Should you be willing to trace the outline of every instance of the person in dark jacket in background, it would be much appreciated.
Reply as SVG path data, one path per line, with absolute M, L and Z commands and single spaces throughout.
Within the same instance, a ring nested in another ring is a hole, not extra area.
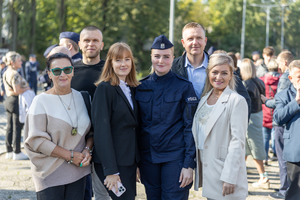
M 299 131 L 300 127 L 300 88 L 300 60 L 295 60 L 289 64 L 289 70 L 290 73 L 288 77 L 292 84 L 286 89 L 279 93 L 275 95 L 276 107 L 274 114 L 274 119 L 280 126 L 284 126 L 284 135 L 283 133 L 284 142 L 283 157 L 286 162 L 287 168 L 287 174 L 290 185 L 286 192 L 285 199 L 288 200 L 298 200 L 300 195 L 300 147 L 299 143 L 300 137 Z
M 36 59 L 36 55 L 34 54 L 30 54 L 29 56 L 29 60 L 30 61 L 26 62 L 25 69 L 26 79 L 29 84 L 29 86 L 35 93 L 36 95 L 37 91 L 37 78 L 40 68 L 40 64 Z
M 283 137 L 284 131 L 284 127 L 282 126 L 276 125 L 278 126 L 274 126 L 275 134 L 275 148 L 279 164 L 279 168 L 280 180 L 281 185 L 278 192 L 272 193 L 268 195 L 272 197 L 272 198 L 283 199 L 285 198 L 285 194 L 288 188 L 289 188 L 289 184 L 287 178 L 287 169 L 286 162 L 283 158 L 284 141 Z M 294 57 L 290 51 L 283 51 L 278 55 L 277 60 L 276 60 L 279 66 L 279 67 L 283 73 L 280 78 L 279 81 L 277 89 L 277 93 L 279 93 L 290 86 L 291 82 L 288 77 L 289 75 L 289 69 L 288 67 L 290 63 L 294 60 Z M 265 103 L 266 107 L 274 109 L 276 108 L 276 104 L 275 99 L 269 99 L 262 95 L 261 97 L 263 102 Z M 274 122 L 276 123 L 275 119 Z
M 205 30 L 203 26 L 195 22 L 192 22 L 185 25 L 182 31 L 182 37 L 181 41 L 183 46 L 185 49 L 185 53 L 181 56 L 175 59 L 174 59 L 172 67 L 172 72 L 178 75 L 183 77 L 188 80 L 193 84 L 197 97 L 200 98 L 202 94 L 205 83 L 206 75 L 205 71 L 208 65 L 209 57 L 208 53 L 204 50 L 207 42 L 207 39 L 205 35 Z M 246 90 L 238 76 L 236 72 L 233 72 L 236 77 L 236 91 L 242 96 L 246 99 L 248 106 L 248 113 L 250 117 L 250 111 L 251 101 L 249 95 Z
M 262 130 L 262 122 L 263 118 L 262 107 L 262 102 L 260 98 L 260 94 L 265 94 L 265 87 L 263 81 L 256 77 L 256 72 L 254 63 L 249 59 L 243 59 L 240 67 L 242 79 L 251 99 L 251 112 L 246 139 L 246 159 L 248 155 L 252 155 L 255 165 L 260 175 L 259 181 L 252 184 L 254 188 L 255 187 L 269 188 L 270 183 L 269 182 L 268 175 L 264 168 L 263 161 L 265 159 L 266 155 L 264 148 Z

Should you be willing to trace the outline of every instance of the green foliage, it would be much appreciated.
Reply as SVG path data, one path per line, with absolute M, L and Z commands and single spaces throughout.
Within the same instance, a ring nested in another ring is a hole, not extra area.
M 88 25 L 94 25 L 100 28 L 103 33 L 104 48 L 101 52 L 101 56 L 104 60 L 109 47 L 116 42 L 122 41 L 128 43 L 132 49 L 133 53 L 136 58 L 138 71 L 143 73 L 143 76 L 147 74 L 151 65 L 149 48 L 154 38 L 161 34 L 168 36 L 170 0 L 76 0 L 64 0 L 65 4 L 66 26 L 66 31 L 80 32 L 82 28 Z M 210 0 L 203 5 L 202 0 L 176 0 L 174 36 L 175 57 L 181 55 L 184 50 L 181 44 L 181 31 L 184 25 L 189 22 L 195 21 L 203 25 L 206 29 L 206 35 L 208 38 L 206 49 L 213 45 L 218 49 L 236 52 L 240 51 L 241 34 L 242 24 L 243 0 L 228 0 L 224 1 L 216 0 Z M 36 0 L 36 33 L 35 50 L 41 63 L 45 61 L 42 55 L 45 49 L 49 46 L 59 42 L 59 35 L 62 22 L 60 18 L 61 14 L 59 8 L 62 0 Z M 254 7 L 249 4 L 254 3 L 261 4 L 261 0 L 247 0 L 245 47 L 245 56 L 250 57 L 252 51 L 258 50 L 262 51 L 265 44 L 266 22 L 266 13 L 262 8 Z M 14 7 L 18 15 L 18 28 L 17 51 L 27 56 L 30 52 L 30 40 L 32 36 L 30 32 L 31 23 L 30 18 L 32 14 L 31 9 L 31 0 L 15 0 L 9 2 L 5 10 L 5 17 L 4 21 L 9 22 L 10 12 Z M 299 48 L 300 44 L 300 28 L 299 24 L 300 14 L 300 0 L 276 0 L 276 4 L 285 3 L 291 4 L 285 13 L 285 48 L 290 49 L 298 58 L 300 53 Z M 281 20 L 281 8 L 271 8 L 270 35 L 269 44 L 276 48 L 276 53 L 280 52 Z M 12 6 L 10 2 L 15 2 Z

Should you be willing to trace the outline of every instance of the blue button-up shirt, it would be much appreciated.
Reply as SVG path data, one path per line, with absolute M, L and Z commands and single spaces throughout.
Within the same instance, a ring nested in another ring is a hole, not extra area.
M 208 65 L 208 57 L 204 52 L 204 59 L 202 64 L 196 68 L 193 67 L 190 63 L 186 55 L 186 59 L 185 66 L 187 68 L 188 78 L 190 82 L 192 82 L 193 85 L 198 99 L 200 99 L 201 95 L 202 95 L 205 83 L 206 77 L 206 69 Z

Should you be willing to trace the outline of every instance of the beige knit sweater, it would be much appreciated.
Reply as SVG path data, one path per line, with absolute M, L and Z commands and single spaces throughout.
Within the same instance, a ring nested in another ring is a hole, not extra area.
M 56 157 L 52 157 L 50 156 L 55 147 L 59 146 L 69 150 L 80 152 L 85 148 L 85 136 L 89 131 L 91 124 L 84 101 L 80 92 L 72 89 L 75 103 L 73 102 L 71 93 L 66 95 L 61 95 L 62 99 L 68 106 L 71 100 L 71 110 L 66 110 L 63 103 L 62 103 L 57 95 L 43 93 L 35 97 L 27 114 L 25 125 L 25 149 L 31 161 L 31 166 L 32 174 L 36 189 L 37 192 L 45 189 L 49 187 L 68 184 L 78 180 L 90 173 L 90 166 L 82 167 L 78 167 L 72 164 L 67 164 L 66 160 Z M 75 137 L 71 135 L 72 125 L 78 127 L 78 133 Z M 68 112 L 73 122 L 71 122 L 67 112 Z

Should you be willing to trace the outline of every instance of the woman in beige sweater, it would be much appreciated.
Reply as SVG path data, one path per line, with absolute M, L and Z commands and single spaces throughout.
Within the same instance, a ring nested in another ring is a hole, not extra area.
M 50 199 L 63 200 L 67 199 L 78 200 L 84 199 L 85 179 L 86 175 L 91 172 L 90 167 L 91 156 L 90 151 L 93 145 L 93 139 L 90 130 L 91 124 L 87 109 L 82 94 L 70 87 L 71 80 L 73 76 L 73 68 L 71 60 L 66 54 L 59 53 L 51 56 L 47 59 L 47 68 L 49 77 L 53 83 L 53 87 L 49 90 L 35 97 L 28 112 L 25 124 L 25 148 L 31 161 L 31 168 L 37 194 L 37 199 L 41 199 L 45 200 Z

